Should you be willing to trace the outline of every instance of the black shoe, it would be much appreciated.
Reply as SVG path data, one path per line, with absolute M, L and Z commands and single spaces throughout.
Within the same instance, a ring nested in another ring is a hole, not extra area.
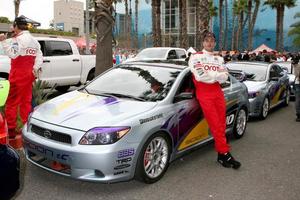
M 296 122 L 300 122 L 300 115 L 297 115 Z
M 241 163 L 235 160 L 229 152 L 228 153 L 222 154 L 218 153 L 218 157 L 217 160 L 223 167 L 230 168 L 236 169 L 240 168 L 241 164 Z

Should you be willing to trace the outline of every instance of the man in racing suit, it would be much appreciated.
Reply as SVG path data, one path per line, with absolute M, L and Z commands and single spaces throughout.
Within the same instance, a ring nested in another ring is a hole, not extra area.
M 29 33 L 26 19 L 22 17 L 17 17 L 14 22 L 13 27 L 13 31 L 14 35 L 11 40 L 6 40 L 6 35 L 2 34 L 0 36 L 0 41 L 3 47 L 4 51 L 11 59 L 11 66 L 9 78 L 10 84 L 10 90 L 5 109 L 5 113 L 8 126 L 9 136 L 12 140 L 20 132 L 16 129 L 17 127 L 17 117 L 19 112 L 19 114 L 23 124 L 26 124 L 28 116 L 31 111 L 32 89 L 32 84 L 35 79 L 34 73 L 38 72 L 42 63 L 42 53 L 40 49 L 40 45 L 37 40 L 33 38 L 31 34 Z
M 241 166 L 240 162 L 236 161 L 229 152 L 230 148 L 227 143 L 225 135 L 226 125 L 226 104 L 223 92 L 220 83 L 225 82 L 228 78 L 228 72 L 224 65 L 224 61 L 222 57 L 213 55 L 213 51 L 216 43 L 214 34 L 210 32 L 206 32 L 203 39 L 203 48 L 202 52 L 199 52 L 192 55 L 189 62 L 189 66 L 193 75 L 193 80 L 195 85 L 196 91 L 196 96 L 202 109 L 204 116 L 208 123 L 211 132 L 214 138 L 215 142 L 215 148 L 218 153 L 217 161 L 225 167 L 231 167 L 237 169 Z

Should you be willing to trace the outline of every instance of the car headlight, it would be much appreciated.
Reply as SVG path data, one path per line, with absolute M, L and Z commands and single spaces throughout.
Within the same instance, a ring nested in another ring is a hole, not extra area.
M 112 144 L 116 142 L 120 139 L 130 131 L 130 127 L 97 127 L 95 128 L 94 128 L 85 133 L 81 139 L 80 138 L 79 144 L 84 145 L 103 145 Z
M 248 92 L 248 97 L 251 98 L 249 99 L 254 98 L 260 95 L 260 92 L 258 91 L 256 92 Z

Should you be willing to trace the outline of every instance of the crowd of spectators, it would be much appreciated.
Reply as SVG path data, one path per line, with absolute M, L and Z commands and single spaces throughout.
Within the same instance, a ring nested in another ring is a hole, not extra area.
M 300 55 L 299 53 L 294 53 L 286 52 L 282 53 L 274 51 L 268 52 L 265 50 L 254 53 L 256 52 L 250 52 L 246 51 L 242 52 L 237 51 L 231 52 L 227 51 L 223 54 L 224 53 L 219 53 L 224 59 L 225 62 L 234 61 L 259 61 L 266 62 L 285 61 L 292 61 L 299 57 Z

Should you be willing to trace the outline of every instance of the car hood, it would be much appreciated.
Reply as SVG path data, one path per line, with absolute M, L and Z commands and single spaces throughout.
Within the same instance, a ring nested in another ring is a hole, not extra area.
M 248 81 L 247 81 L 242 82 L 247 86 L 249 92 L 256 91 L 260 90 L 263 86 L 264 88 L 265 82 Z
M 143 102 L 126 99 L 123 99 L 112 97 L 97 96 L 79 92 L 80 91 L 74 91 L 55 98 L 39 106 L 33 111 L 32 118 L 33 118 L 53 124 L 85 131 L 89 130 L 91 128 L 99 126 L 109 126 L 117 124 L 129 118 L 145 112 L 155 107 L 157 103 L 155 102 Z

